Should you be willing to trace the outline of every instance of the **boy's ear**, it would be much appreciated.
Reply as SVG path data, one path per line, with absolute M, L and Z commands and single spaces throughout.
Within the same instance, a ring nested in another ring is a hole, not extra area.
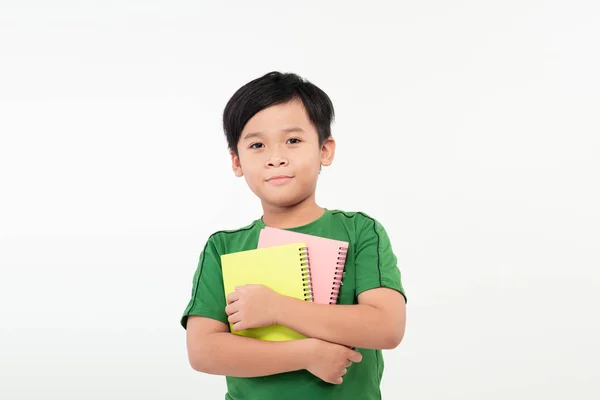
M 240 156 L 236 155 L 232 150 L 230 153 L 232 161 L 232 170 L 233 170 L 236 177 L 242 177 L 243 173 L 239 157 Z
M 333 137 L 329 137 L 323 144 L 321 148 L 321 164 L 324 166 L 329 166 L 332 164 L 335 154 L 336 143 Z

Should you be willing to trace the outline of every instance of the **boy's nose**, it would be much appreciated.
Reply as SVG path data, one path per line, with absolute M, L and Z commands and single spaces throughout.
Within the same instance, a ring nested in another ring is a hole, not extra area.
M 266 166 L 269 167 L 274 168 L 278 167 L 287 166 L 288 164 L 288 160 L 282 157 L 271 157 L 271 158 L 267 160 L 267 162 Z

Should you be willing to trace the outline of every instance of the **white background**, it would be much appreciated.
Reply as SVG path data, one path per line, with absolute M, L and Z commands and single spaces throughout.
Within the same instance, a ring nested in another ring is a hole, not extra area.
M 205 241 L 213 231 L 244 226 L 262 215 L 257 199 L 231 171 L 220 117 L 226 102 L 238 87 L 271 70 L 297 72 L 329 93 L 338 112 L 333 132 L 339 144 L 336 162 L 322 173 L 317 199 L 323 207 L 365 211 L 383 222 L 394 244 L 409 299 L 407 335 L 398 349 L 386 353 L 383 399 L 599 399 L 598 299 L 600 286 L 600 107 L 599 4 L 592 1 L 422 1 L 418 2 L 142 1 L 0 1 L 0 399 L 222 399 L 225 389 L 224 378 L 203 375 L 190 369 L 179 319 L 190 297 L 193 273 Z

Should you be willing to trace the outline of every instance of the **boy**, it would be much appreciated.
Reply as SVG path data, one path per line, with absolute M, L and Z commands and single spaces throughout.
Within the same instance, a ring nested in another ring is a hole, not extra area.
M 335 143 L 330 130 L 334 115 L 333 103 L 322 90 L 296 75 L 273 72 L 245 84 L 230 99 L 224 111 L 223 122 L 235 175 L 244 179 L 263 205 L 263 216 L 242 229 L 217 232 L 210 236 L 201 254 L 193 281 L 192 296 L 180 322 L 187 331 L 188 354 L 191 367 L 201 372 L 226 376 L 228 389 L 225 399 L 248 400 L 287 399 L 291 400 L 352 399 L 368 400 L 381 398 L 380 385 L 383 369 L 382 349 L 393 349 L 402 341 L 405 327 L 405 297 L 397 262 L 385 230 L 377 221 L 362 213 L 323 209 L 315 203 L 315 191 L 321 166 L 330 166 L 334 158 Z M 220 255 L 256 248 L 260 231 L 265 225 L 349 242 L 342 287 L 336 305 L 315 304 L 283 296 L 261 285 L 243 285 L 225 296 L 220 261 Z M 230 334 L 229 323 L 237 330 L 281 324 L 305 335 L 308 339 L 285 342 L 268 342 Z

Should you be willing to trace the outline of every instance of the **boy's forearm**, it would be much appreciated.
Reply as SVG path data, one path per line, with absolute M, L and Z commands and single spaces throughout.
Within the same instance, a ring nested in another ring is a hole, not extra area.
M 283 342 L 270 342 L 239 336 L 225 331 L 208 335 L 203 341 L 202 345 L 198 350 L 198 354 L 191 355 L 193 369 L 209 374 L 240 377 L 259 377 L 305 369 L 308 362 L 307 358 L 310 351 L 310 345 L 309 340 L 299 340 Z
M 308 337 L 315 338 L 352 347 L 375 349 L 390 349 L 399 345 L 393 333 L 393 327 L 383 311 L 373 306 L 361 304 L 353 305 L 326 305 L 302 301 L 289 297 L 285 297 L 279 307 L 277 322 Z

